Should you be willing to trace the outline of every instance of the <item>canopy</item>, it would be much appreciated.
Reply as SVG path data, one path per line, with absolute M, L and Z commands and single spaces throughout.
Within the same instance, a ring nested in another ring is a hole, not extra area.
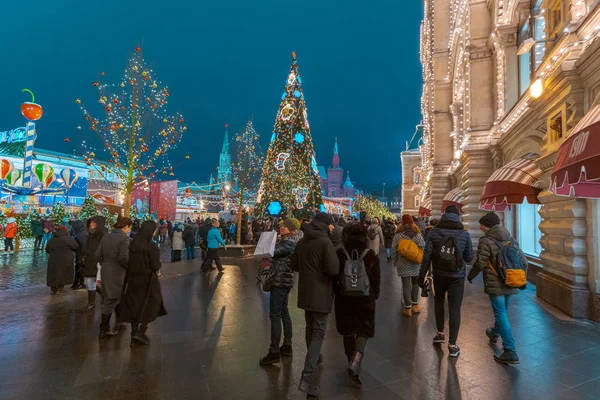
M 431 198 L 426 198 L 423 202 L 421 206 L 419 208 L 419 216 L 431 216 L 432 203 Z
M 446 195 L 443 199 L 441 208 L 441 212 L 444 212 L 447 207 L 451 205 L 456 206 L 462 213 L 462 190 L 459 188 L 455 188 L 446 194 Z
M 558 150 L 557 158 L 553 172 L 549 191 L 562 196 L 572 196 L 588 198 L 600 198 L 600 104 L 590 110 L 572 131 L 573 132 L 565 141 Z
M 521 204 L 526 197 L 529 204 L 540 204 L 537 197 L 541 190 L 541 185 L 540 180 L 543 176 L 543 172 L 531 160 L 525 159 L 517 159 L 496 170 L 485 183 L 480 201 L 480 208 L 484 210 L 493 211 L 504 211 L 510 208 L 510 204 Z

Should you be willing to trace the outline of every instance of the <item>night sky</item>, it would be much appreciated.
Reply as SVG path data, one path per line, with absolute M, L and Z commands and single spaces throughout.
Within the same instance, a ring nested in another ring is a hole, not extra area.
M 79 148 L 78 139 L 91 139 L 91 134 L 74 99 L 81 98 L 89 104 L 97 100 L 97 90 L 92 85 L 105 70 L 104 83 L 119 83 L 130 54 L 140 44 L 145 59 L 170 90 L 169 110 L 182 112 L 188 124 L 187 135 L 171 159 L 176 168 L 176 178 L 185 181 L 206 182 L 211 172 L 216 172 L 225 123 L 230 123 L 230 136 L 242 129 L 251 113 L 266 151 L 290 64 L 292 51 L 296 51 L 308 109 L 308 115 L 319 165 L 330 166 L 334 140 L 337 135 L 342 167 L 350 171 L 352 179 L 362 189 L 381 192 L 383 181 L 391 188 L 401 181 L 400 155 L 420 119 L 421 80 L 419 58 L 419 27 L 423 5 L 418 1 L 379 0 L 369 2 L 354 0 L 312 0 L 294 1 L 272 0 L 175 0 L 114 0 L 92 1 L 58 0 L 31 0 L 26 2 L 2 1 L 0 28 L 0 132 L 25 125 L 18 106 L 30 98 L 20 90 L 30 88 L 44 109 L 44 116 L 38 123 L 37 147 L 70 153 Z M 182 161 L 187 153 L 193 154 L 189 161 Z

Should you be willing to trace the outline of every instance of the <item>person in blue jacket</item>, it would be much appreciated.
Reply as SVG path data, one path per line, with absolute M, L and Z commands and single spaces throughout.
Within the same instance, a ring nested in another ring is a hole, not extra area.
M 218 254 L 219 246 L 224 246 L 225 248 L 226 244 L 222 238 L 219 228 L 221 223 L 216 219 L 212 218 L 212 226 L 207 235 L 207 254 L 201 267 L 203 272 L 208 273 L 212 266 L 212 262 L 215 261 L 218 269 L 220 273 L 224 272 L 224 269 Z

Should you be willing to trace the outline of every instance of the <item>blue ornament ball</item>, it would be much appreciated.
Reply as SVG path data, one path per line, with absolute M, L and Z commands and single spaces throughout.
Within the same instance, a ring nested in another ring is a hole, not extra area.
M 288 94 L 284 92 L 282 95 L 282 100 L 286 98 L 287 95 Z
M 299 143 L 303 143 L 305 139 L 304 135 L 301 133 L 297 133 L 294 137 L 296 142 Z
M 297 89 L 294 93 L 294 95 L 296 98 L 300 98 L 301 96 L 300 90 L 299 92 Z
M 275 132 L 274 134 L 273 132 L 270 142 L 273 142 L 275 140 L 276 136 Z

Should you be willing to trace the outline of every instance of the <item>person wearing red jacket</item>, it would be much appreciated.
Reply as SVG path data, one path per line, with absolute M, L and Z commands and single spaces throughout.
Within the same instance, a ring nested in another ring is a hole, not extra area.
M 8 252 L 10 248 L 11 254 L 14 250 L 13 241 L 17 233 L 17 227 L 15 218 L 8 218 L 7 223 L 4 229 L 5 251 Z

